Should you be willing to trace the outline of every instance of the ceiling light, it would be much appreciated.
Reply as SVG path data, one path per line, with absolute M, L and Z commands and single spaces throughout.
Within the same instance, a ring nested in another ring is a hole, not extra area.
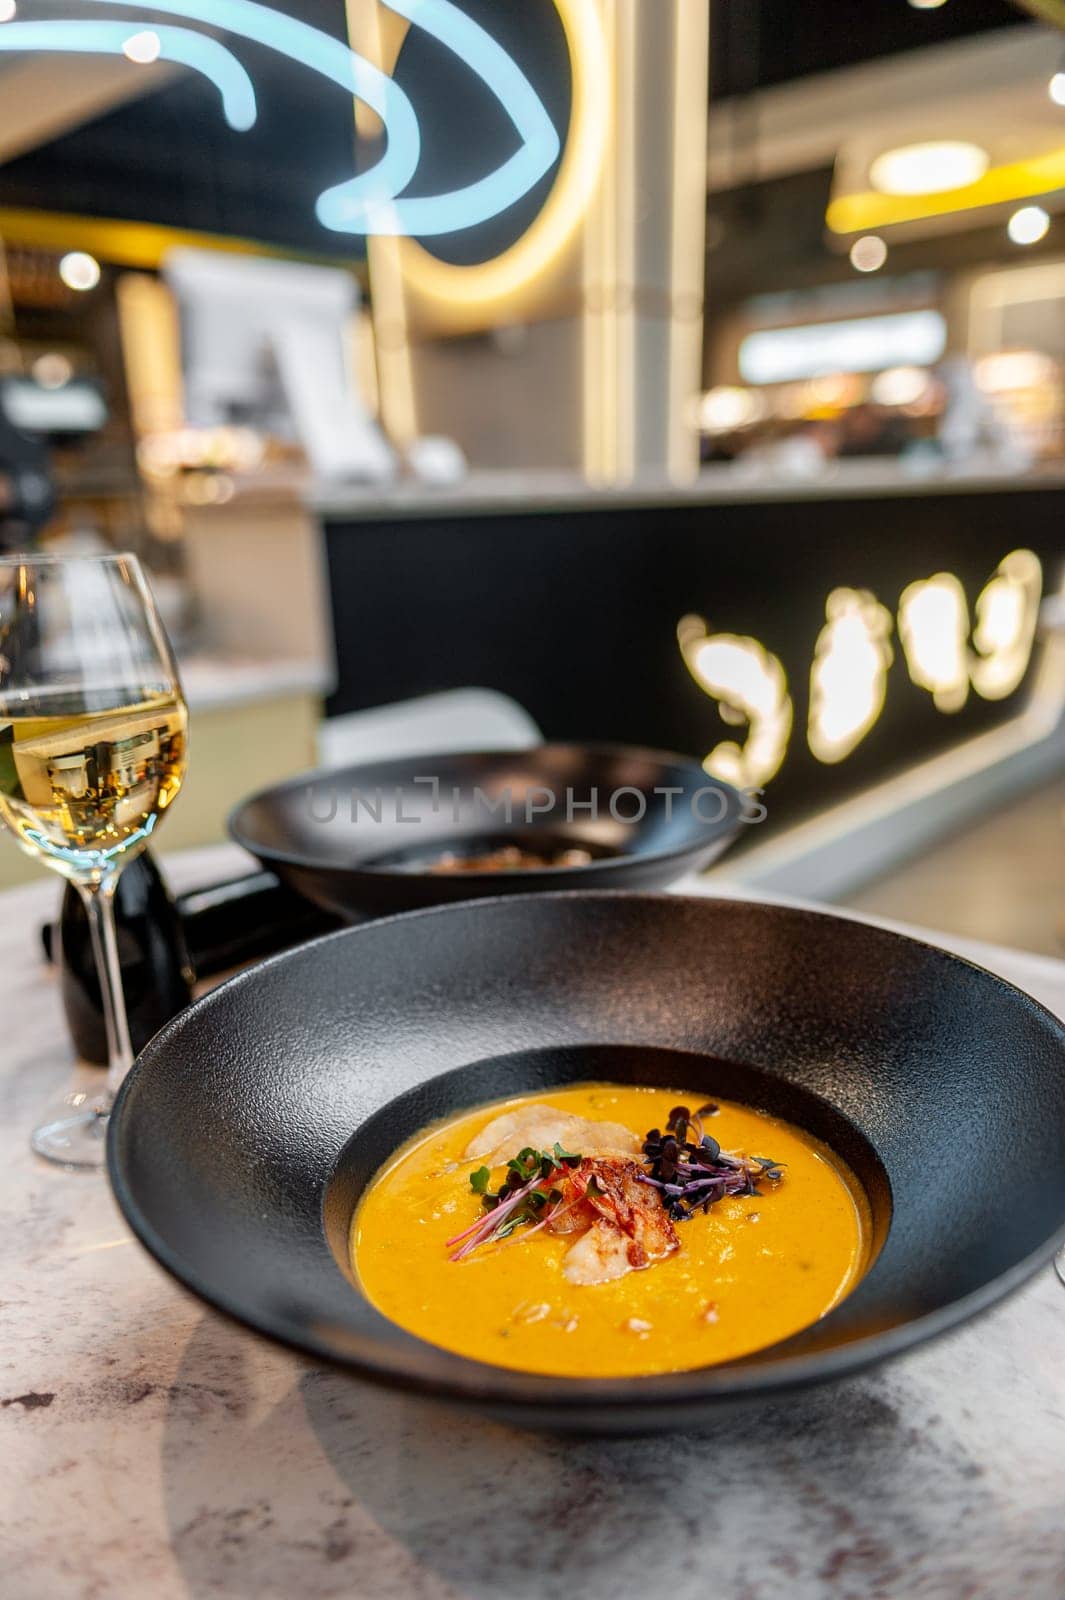
M 100 281 L 101 271 L 99 264 L 94 257 L 84 252 L 76 251 L 63 256 L 59 264 L 59 276 L 68 287 L 79 292 L 86 292 L 96 287 Z
M 928 366 L 939 360 L 946 346 L 946 321 L 937 310 L 927 309 L 826 323 L 806 324 L 754 331 L 741 340 L 738 355 L 739 372 L 746 382 L 760 385 L 784 383 L 831 374 L 877 372 L 896 365 Z
M 849 253 L 852 266 L 859 272 L 867 273 L 879 270 L 884 264 L 887 258 L 887 247 L 882 238 L 876 235 L 867 235 L 861 237 L 854 242 Z
M 7 22 L 13 20 L 16 14 L 17 8 L 15 0 L 0 0 L 0 23 Z
M 1008 236 L 1012 242 L 1018 245 L 1028 245 L 1038 242 L 1047 234 L 1050 226 L 1050 215 L 1040 206 L 1027 206 L 1019 209 L 1010 216 L 1007 226 Z
M 899 366 L 882 371 L 873 379 L 870 389 L 872 399 L 878 404 L 890 407 L 901 407 L 913 405 L 924 397 L 930 387 L 931 381 L 929 373 L 921 368 L 909 366 Z
M 1054 73 L 1049 82 L 1048 91 L 1050 99 L 1059 106 L 1065 106 L 1065 71 L 1059 70 Z
M 73 368 L 67 357 L 57 352 L 48 352 L 38 357 L 33 363 L 31 370 L 32 377 L 42 387 L 51 390 L 61 388 L 73 378 Z
M 889 149 L 874 160 L 869 171 L 873 188 L 886 195 L 903 196 L 933 194 L 964 187 L 979 180 L 989 168 L 989 155 L 980 146 L 964 141 L 932 141 Z
M 137 64 L 151 64 L 158 60 L 162 51 L 162 42 L 158 33 L 150 28 L 133 34 L 123 44 L 123 53 L 128 60 Z
M 997 394 L 1048 387 L 1057 383 L 1057 368 L 1053 359 L 1040 352 L 1025 350 L 995 352 L 980 359 L 974 366 L 974 382 L 982 393 Z
M 721 433 L 748 426 L 765 415 L 765 402 L 763 397 L 747 389 L 736 386 L 719 386 L 708 391 L 702 396 L 698 411 L 698 421 L 703 430 L 710 433 Z
M 946 3 L 946 0 L 909 0 L 909 4 L 913 9 L 924 10 L 938 9 Z

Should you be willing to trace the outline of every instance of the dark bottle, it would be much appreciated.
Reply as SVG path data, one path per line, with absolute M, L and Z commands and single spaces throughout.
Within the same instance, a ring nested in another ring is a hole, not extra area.
M 119 877 L 115 895 L 117 937 L 132 1047 L 138 1052 L 160 1027 L 191 1001 L 194 976 L 178 910 L 152 858 L 144 852 L 126 865 Z M 63 895 L 58 929 L 61 992 L 69 1030 L 79 1055 L 84 1061 L 107 1065 L 107 1047 L 100 991 L 86 911 L 77 889 L 68 884 Z
M 152 856 L 145 851 L 128 864 L 119 877 L 115 903 L 118 942 L 133 1050 L 140 1051 L 156 1031 L 191 1001 L 193 983 L 343 926 L 341 920 L 324 912 L 280 884 L 272 874 L 260 871 L 172 898 Z M 107 1050 L 99 987 L 84 907 L 76 890 L 69 885 L 64 893 L 58 927 L 62 997 L 70 1032 L 81 1059 L 106 1066 Z M 55 959 L 54 930 L 50 925 L 41 931 L 47 955 Z

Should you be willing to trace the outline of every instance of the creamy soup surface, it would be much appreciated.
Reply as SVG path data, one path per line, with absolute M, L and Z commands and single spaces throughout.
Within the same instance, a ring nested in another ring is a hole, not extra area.
M 725 1152 L 770 1159 L 780 1165 L 780 1181 L 758 1179 L 759 1195 L 730 1196 L 672 1225 L 668 1256 L 637 1265 L 611 1281 L 588 1281 L 589 1240 L 572 1256 L 581 1235 L 519 1225 L 503 1242 L 485 1242 L 457 1261 L 454 1239 L 486 1213 L 469 1177 L 489 1165 L 491 1190 L 506 1178 L 506 1158 L 517 1153 L 490 1131 L 512 1112 L 517 1130 L 550 1126 L 550 1113 L 628 1129 L 632 1139 L 629 1172 L 648 1169 L 639 1147 L 650 1128 L 663 1129 L 677 1104 L 698 1108 L 705 1094 L 593 1083 L 488 1105 L 428 1128 L 396 1153 L 371 1183 L 353 1218 L 351 1242 L 353 1269 L 368 1299 L 389 1319 L 430 1343 L 477 1360 L 529 1372 L 580 1377 L 634 1376 L 690 1369 L 733 1359 L 783 1339 L 822 1317 L 853 1288 L 868 1264 L 871 1232 L 868 1201 L 856 1179 L 830 1149 L 803 1131 L 766 1113 L 723 1099 L 701 1124 Z M 663 1207 L 659 1190 L 638 1188 L 655 1208 Z M 469 1149 L 495 1146 L 471 1157 Z

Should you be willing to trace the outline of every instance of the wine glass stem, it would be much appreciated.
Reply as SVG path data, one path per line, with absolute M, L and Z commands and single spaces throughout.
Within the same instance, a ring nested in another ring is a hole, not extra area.
M 114 911 L 114 895 L 117 879 L 117 873 L 97 884 L 77 884 L 88 918 L 104 1013 L 109 1063 L 107 1091 L 109 1097 L 115 1094 L 132 1066 L 133 1057 L 123 988 Z

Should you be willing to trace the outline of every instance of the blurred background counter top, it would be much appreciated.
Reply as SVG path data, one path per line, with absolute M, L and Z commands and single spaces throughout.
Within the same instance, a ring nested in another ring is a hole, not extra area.
M 690 485 L 647 474 L 628 484 L 595 486 L 577 474 L 546 471 L 477 471 L 453 485 L 427 486 L 410 480 L 384 486 L 309 484 L 303 492 L 308 508 L 325 520 L 425 516 L 441 514 L 540 511 L 558 508 L 574 509 L 647 508 L 725 504 L 763 500 L 804 502 L 866 495 L 916 497 L 932 494 L 989 492 L 1006 493 L 1065 488 L 1065 473 L 1055 466 L 1018 471 L 1015 466 L 991 459 L 954 466 L 940 463 L 900 466 L 897 462 L 856 459 L 835 462 L 813 476 L 777 474 L 755 463 L 706 467 Z

